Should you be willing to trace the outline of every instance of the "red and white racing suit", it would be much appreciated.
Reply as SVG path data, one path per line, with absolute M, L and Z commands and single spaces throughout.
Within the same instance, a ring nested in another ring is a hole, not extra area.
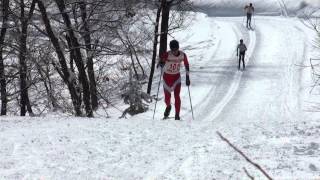
M 175 108 L 176 114 L 178 114 L 179 116 L 181 104 L 180 96 L 181 84 L 180 67 L 182 62 L 183 62 L 188 74 L 189 72 L 189 65 L 187 57 L 185 53 L 181 51 L 180 50 L 177 56 L 172 53 L 172 51 L 168 51 L 161 56 L 161 62 L 162 60 L 165 64 L 163 72 L 163 80 L 164 80 L 163 84 L 165 99 L 166 106 L 170 106 L 171 102 L 170 103 L 171 98 L 171 94 L 172 90 L 174 92 L 175 104 Z

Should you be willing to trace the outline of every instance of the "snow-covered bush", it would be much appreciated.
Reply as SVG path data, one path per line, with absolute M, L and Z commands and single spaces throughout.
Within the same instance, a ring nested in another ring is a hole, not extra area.
M 148 105 L 146 104 L 151 102 L 151 96 L 146 93 L 142 90 L 142 87 L 141 83 L 138 78 L 133 77 L 132 68 L 130 68 L 129 77 L 129 81 L 124 83 L 122 90 L 122 94 L 121 95 L 124 101 L 124 103 L 129 104 L 129 106 L 123 113 L 121 117 L 125 117 L 127 113 L 131 115 L 142 113 L 148 110 Z

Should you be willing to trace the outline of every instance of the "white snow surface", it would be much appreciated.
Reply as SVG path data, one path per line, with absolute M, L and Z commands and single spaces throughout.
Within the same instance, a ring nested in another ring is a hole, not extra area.
M 252 3 L 255 9 L 255 15 L 273 15 L 294 16 L 304 16 L 312 11 L 319 11 L 320 4 L 320 0 L 264 0 L 266 1 L 258 0 L 245 0 L 247 1 L 239 0 L 192 0 L 195 5 L 210 15 L 215 16 L 243 16 L 245 13 L 243 9 L 245 5 Z
M 201 13 L 196 13 L 196 23 L 187 29 L 174 34 L 175 38 L 180 41 L 182 50 L 188 54 L 191 70 L 191 84 L 190 89 L 195 119 L 192 119 L 188 90 L 184 83 L 185 76 L 182 72 L 183 82 L 181 94 L 182 104 L 181 115 L 182 121 L 176 121 L 172 119 L 162 120 L 164 105 L 162 87 L 160 91 L 161 101 L 158 102 L 154 121 L 152 118 L 154 105 L 152 103 L 148 112 L 126 119 L 117 119 L 121 115 L 115 110 L 110 119 L 96 114 L 96 118 L 80 118 L 58 115 L 48 115 L 44 117 L 0 117 L 0 179 L 105 179 L 110 180 L 147 179 L 188 179 L 192 180 L 223 179 L 249 179 L 242 168 L 246 168 L 251 175 L 258 179 L 264 179 L 264 175 L 255 168 L 216 135 L 216 131 L 220 132 L 275 179 L 313 179 L 320 178 L 320 123 L 319 108 L 313 108 L 319 100 L 319 89 L 315 88 L 311 94 L 309 92 L 313 83 L 308 65 L 309 58 L 317 56 L 312 44 L 315 34 L 301 23 L 299 19 L 273 16 L 256 16 L 253 21 L 254 31 L 248 31 L 244 26 L 242 17 L 210 17 Z M 247 70 L 237 71 L 236 45 L 241 37 L 249 49 L 246 55 Z M 159 76 L 157 72 L 152 93 L 156 93 Z M 174 116 L 174 108 L 170 115 Z

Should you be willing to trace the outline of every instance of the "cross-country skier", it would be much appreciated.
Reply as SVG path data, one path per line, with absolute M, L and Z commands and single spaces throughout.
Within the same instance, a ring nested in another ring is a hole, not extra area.
M 171 50 L 161 55 L 160 58 L 159 64 L 163 70 L 163 87 L 164 91 L 166 108 L 164 114 L 164 119 L 169 117 L 169 116 L 171 109 L 171 92 L 174 92 L 175 104 L 175 120 L 180 120 L 180 110 L 181 104 L 180 95 L 181 85 L 180 66 L 183 61 L 186 71 L 186 85 L 188 86 L 190 85 L 189 70 L 189 65 L 188 61 L 187 56 L 185 53 L 179 50 L 179 42 L 176 40 L 172 40 L 169 45 Z
M 244 60 L 245 56 L 245 53 L 247 49 L 246 45 L 243 43 L 243 39 L 240 39 L 240 44 L 238 44 L 237 49 L 237 57 L 239 54 L 239 61 L 238 70 L 240 70 L 240 65 L 242 60 L 243 65 L 243 69 L 245 69 L 245 64 Z
M 245 6 L 244 9 L 246 11 L 247 17 L 247 22 L 246 27 L 248 28 L 252 28 L 251 25 L 252 14 L 254 13 L 254 8 L 251 2 L 250 4 Z

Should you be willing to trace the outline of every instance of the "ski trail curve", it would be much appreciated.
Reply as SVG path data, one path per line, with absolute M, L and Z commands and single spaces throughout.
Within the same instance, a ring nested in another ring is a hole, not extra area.
M 168 159 L 164 159 L 160 162 L 157 162 L 159 168 L 155 172 L 155 170 L 149 172 L 145 179 L 160 179 L 164 176 L 168 174 L 175 174 L 178 172 L 180 178 L 187 179 L 189 174 L 183 170 L 197 157 L 197 152 L 184 152 L 179 156 L 172 158 Z M 201 123 L 200 127 L 193 129 L 193 131 L 202 132 L 203 127 L 210 127 L 207 125 L 215 120 L 223 110 L 236 93 L 239 87 L 242 77 L 245 72 L 234 69 L 232 70 L 237 71 L 232 79 L 230 79 L 232 82 L 223 98 L 215 105 L 210 113 L 204 114 L 205 118 L 204 123 Z M 256 44 L 256 34 L 254 31 L 250 31 L 247 38 L 251 39 L 248 44 L 248 49 L 247 54 L 246 63 L 248 63 L 252 57 Z M 242 33 L 240 28 L 243 27 L 237 23 L 239 22 L 230 22 L 234 24 L 233 28 L 233 32 L 239 40 Z M 209 94 L 205 95 L 203 100 L 208 99 L 207 97 L 214 94 L 214 86 L 211 86 Z M 210 107 L 210 103 L 215 100 L 209 98 L 210 100 L 206 102 L 206 106 Z M 191 112 L 183 115 L 191 118 Z M 196 109 L 203 109 L 198 105 Z M 216 57 L 213 54 L 212 57 Z M 228 68 L 234 68 L 229 66 Z
M 210 122 L 217 118 L 236 93 L 239 87 L 242 77 L 245 72 L 246 71 L 237 71 L 234 76 L 231 80 L 232 81 L 230 86 L 227 90 L 223 97 L 218 103 L 214 102 L 217 99 L 211 99 L 206 98 L 216 93 L 212 90 L 211 93 L 204 97 L 203 101 L 205 105 L 202 105 L 209 107 L 211 111 L 202 112 L 198 112 L 197 115 L 201 115 L 199 119 L 203 119 L 208 122 Z M 256 35 L 255 31 L 249 31 L 248 36 L 249 40 L 248 49 L 246 55 L 246 64 L 248 64 L 252 58 L 253 54 L 256 44 Z M 239 40 L 243 33 L 241 31 L 242 24 L 238 22 L 234 22 L 235 26 L 233 29 L 234 35 L 235 33 Z M 212 108 L 211 108 L 214 103 L 217 104 Z M 199 108 L 202 109 L 209 109 L 207 108 Z M 230 68 L 232 67 L 227 67 Z
M 235 78 L 232 83 L 226 94 L 220 102 L 214 107 L 212 112 L 206 116 L 210 117 L 209 118 L 211 122 L 212 121 L 216 118 L 217 118 L 224 108 L 234 96 L 240 84 L 242 75 L 243 75 L 244 71 L 238 71 L 235 76 Z M 252 56 L 256 41 L 256 37 L 255 32 L 251 32 L 251 31 L 249 32 L 250 42 L 248 48 L 247 54 L 248 54 L 246 63 L 248 63 L 250 61 L 251 57 Z

